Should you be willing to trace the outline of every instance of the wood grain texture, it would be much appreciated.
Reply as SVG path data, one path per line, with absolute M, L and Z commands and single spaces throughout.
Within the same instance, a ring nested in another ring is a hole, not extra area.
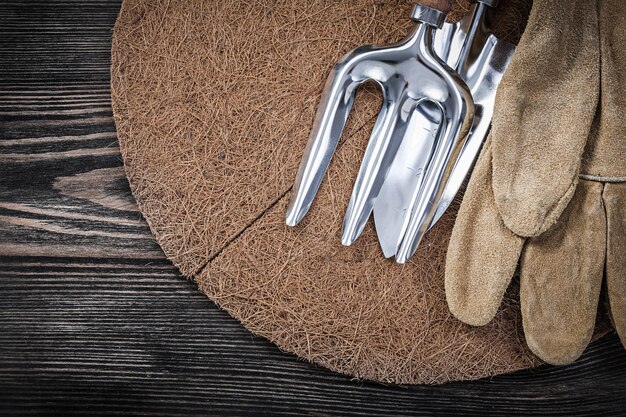
M 564 367 L 548 367 L 474 382 L 432 386 L 397 387 L 354 381 L 304 363 L 251 334 L 199 293 L 194 283 L 184 280 L 163 256 L 134 203 L 122 170 L 109 101 L 109 54 L 111 31 L 120 1 L 3 1 L 0 7 L 0 414 L 7 415 L 279 415 L 373 415 L 537 414 L 550 415 L 621 415 L 626 411 L 626 355 L 614 334 L 593 344 L 576 364 Z

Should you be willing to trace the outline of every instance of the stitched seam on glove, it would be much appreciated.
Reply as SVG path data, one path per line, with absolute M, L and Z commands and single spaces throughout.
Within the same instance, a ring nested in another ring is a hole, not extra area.
M 583 173 L 579 174 L 579 178 L 592 181 L 603 182 L 617 183 L 626 182 L 626 176 L 601 176 L 589 174 L 581 174 Z

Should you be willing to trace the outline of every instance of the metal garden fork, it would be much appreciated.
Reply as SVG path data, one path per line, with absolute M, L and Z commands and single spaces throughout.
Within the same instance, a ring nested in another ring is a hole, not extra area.
M 454 164 L 468 136 L 474 117 L 474 103 L 468 87 L 458 74 L 434 53 L 435 31 L 443 26 L 446 12 L 419 4 L 414 6 L 411 18 L 418 23 L 412 34 L 400 44 L 384 47 L 364 46 L 351 51 L 336 65 L 328 79 L 315 121 L 295 182 L 286 218 L 287 225 L 296 226 L 307 213 L 324 176 L 343 130 L 358 87 L 369 79 L 379 84 L 383 93 L 383 103 L 365 152 L 344 220 L 341 243 L 351 245 L 363 231 L 390 166 L 413 118 L 423 108 L 439 115 L 433 117 L 440 121 L 438 130 L 431 132 L 437 138 L 428 159 L 422 184 L 415 192 L 428 197 L 429 207 L 438 202 Z M 425 216 L 429 224 L 434 212 L 421 207 L 413 215 Z

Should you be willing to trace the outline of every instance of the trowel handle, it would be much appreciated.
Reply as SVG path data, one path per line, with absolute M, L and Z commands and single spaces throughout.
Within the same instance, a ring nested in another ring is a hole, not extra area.
M 450 11 L 452 4 L 452 0 L 419 0 L 415 2 L 423 6 L 424 6 L 439 10 L 446 15 Z

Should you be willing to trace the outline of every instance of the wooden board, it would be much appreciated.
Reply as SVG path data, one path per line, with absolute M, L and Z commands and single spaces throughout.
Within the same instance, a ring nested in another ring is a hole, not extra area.
M 201 294 L 193 283 L 182 278 L 162 254 L 135 205 L 123 173 L 110 106 L 109 61 L 111 30 L 121 2 L 96 0 L 3 1 L 0 5 L 0 414 L 51 415 L 278 415 L 413 415 L 477 413 L 486 414 L 604 415 L 624 413 L 626 405 L 626 355 L 614 334 L 594 343 L 576 364 L 565 367 L 549 367 L 475 382 L 433 386 L 398 387 L 355 381 L 308 364 L 253 336 Z

